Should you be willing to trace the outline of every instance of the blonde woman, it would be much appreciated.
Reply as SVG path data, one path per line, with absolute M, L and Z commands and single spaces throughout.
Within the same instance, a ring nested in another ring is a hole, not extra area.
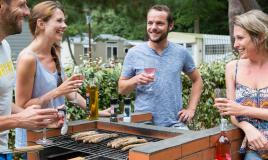
M 247 150 L 245 158 L 247 160 L 259 160 L 268 158 L 268 103 L 268 15 L 261 11 L 257 10 L 251 10 L 251 11 L 235 17 L 233 21 L 234 23 L 234 47 L 239 53 L 240 59 L 229 62 L 226 66 L 226 81 L 227 95 L 228 99 L 216 99 L 215 104 L 219 109 L 222 115 L 230 115 L 232 123 L 243 130 L 246 138 L 248 142 L 247 146 Z

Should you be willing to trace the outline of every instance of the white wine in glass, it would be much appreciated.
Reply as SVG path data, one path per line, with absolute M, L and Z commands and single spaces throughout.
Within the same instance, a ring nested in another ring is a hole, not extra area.
M 43 135 L 42 139 L 38 139 L 36 142 L 36 144 L 45 145 L 49 145 L 53 144 L 53 141 L 52 141 L 48 139 L 47 138 L 47 133 L 46 135 L 47 131 L 47 128 L 43 128 Z M 55 108 L 54 103 L 54 99 L 51 99 L 49 103 L 49 104 L 51 108 Z M 43 120 L 45 121 L 49 121 L 49 119 L 45 119 L 47 120 Z
M 73 73 L 73 75 L 81 75 L 81 71 L 79 66 L 75 65 L 77 66 L 74 66 Z M 77 101 L 77 92 L 75 92 L 74 99 L 70 101 L 71 103 L 75 104 L 79 103 Z M 80 76 L 76 76 L 78 77 L 73 80 L 79 80 L 80 78 Z

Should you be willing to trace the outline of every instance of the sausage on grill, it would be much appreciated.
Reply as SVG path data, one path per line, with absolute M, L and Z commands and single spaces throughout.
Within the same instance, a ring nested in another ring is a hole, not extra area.
M 115 147 L 116 148 L 123 147 L 133 144 L 144 143 L 148 141 L 145 139 L 132 139 L 124 142 L 123 142 Z
M 137 144 L 134 144 L 128 145 L 122 148 L 121 150 L 124 151 L 128 150 L 135 147 L 147 144 L 148 143 L 141 143 Z
M 83 132 L 79 132 L 71 136 L 71 138 L 75 139 L 76 140 L 81 138 L 82 137 L 94 134 L 98 134 L 98 132 L 94 131 L 87 131 Z
M 87 136 L 82 138 L 81 140 L 83 140 L 83 143 L 89 142 L 90 144 L 91 142 L 94 138 L 100 137 L 104 135 L 106 135 L 106 133 L 101 133 L 103 134 L 96 134 Z
M 99 134 L 98 132 L 94 133 L 93 132 L 91 133 L 85 134 L 80 136 L 74 139 L 77 141 L 81 141 L 85 139 L 87 137 L 93 136 Z
M 98 137 L 95 138 L 91 140 L 91 143 L 98 143 L 107 139 L 112 138 L 118 137 L 118 134 L 112 133 L 114 134 L 109 134 Z
M 121 137 L 113 140 L 107 143 L 107 147 L 110 147 L 115 148 L 112 146 L 115 146 L 115 144 L 120 143 L 126 141 L 130 138 L 138 138 L 133 136 L 129 136 L 127 137 Z
M 129 137 L 126 137 L 123 139 L 117 141 L 113 143 L 112 143 L 111 147 L 114 148 L 118 148 L 122 145 L 121 144 L 128 141 L 137 139 L 137 137 L 131 137 L 133 136 Z

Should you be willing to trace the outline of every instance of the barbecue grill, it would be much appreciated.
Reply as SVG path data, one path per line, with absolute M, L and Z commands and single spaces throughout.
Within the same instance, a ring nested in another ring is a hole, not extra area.
M 50 138 L 54 143 L 50 146 L 45 146 L 44 150 L 40 151 L 39 156 L 40 154 L 40 160 L 59 160 L 69 159 L 75 157 L 79 157 L 77 156 L 83 157 L 88 160 L 102 159 L 105 160 L 127 160 L 128 158 L 128 151 L 121 151 L 120 149 L 116 149 L 108 147 L 107 148 L 107 143 L 113 139 L 109 139 L 96 144 L 88 143 L 84 143 L 77 141 L 74 140 L 70 138 L 70 135 L 67 136 L 59 136 Z M 134 136 L 131 134 L 127 134 L 118 132 L 114 132 L 102 130 L 95 130 L 101 133 L 117 133 L 119 137 Z M 155 142 L 160 140 L 162 139 L 143 136 L 136 136 L 139 138 L 143 138 L 147 140 L 149 142 Z
M 73 157 L 83 157 L 89 160 L 101 159 L 106 160 L 125 160 L 129 159 L 129 151 L 122 151 L 119 149 L 115 149 L 107 147 L 107 143 L 116 138 L 111 138 L 96 144 L 79 142 L 74 140 L 70 138 L 71 134 L 78 132 L 93 130 L 97 131 L 100 133 L 115 133 L 119 135 L 119 137 L 134 136 L 145 139 L 149 142 L 156 142 L 164 139 L 174 137 L 182 134 L 177 131 L 156 129 L 156 127 L 142 124 L 133 124 L 121 122 L 117 123 L 112 123 L 105 119 L 101 120 L 95 121 L 78 121 L 72 122 L 69 126 L 68 135 L 64 136 L 60 135 L 60 129 L 50 129 L 47 131 L 47 135 L 54 143 L 51 145 L 44 146 L 45 148 L 38 153 L 38 157 L 30 153 L 29 155 L 29 159 L 34 160 L 40 159 L 41 160 L 62 160 L 69 159 Z M 38 139 L 42 137 L 42 130 L 38 131 L 28 131 L 27 137 L 28 139 L 28 144 L 31 145 Z M 150 145 L 149 143 L 143 146 Z
M 50 146 L 46 146 L 42 151 L 33 153 L 28 153 L 29 160 L 63 160 L 78 157 L 85 157 L 85 159 L 94 160 L 127 160 L 125 159 L 134 160 L 179 160 L 183 159 L 202 160 L 213 160 L 214 158 L 215 143 L 219 136 L 220 129 L 217 127 L 211 129 L 195 132 L 197 131 L 188 131 L 164 127 L 160 127 L 138 123 L 127 123 L 121 122 L 115 123 L 111 122 L 107 119 L 100 119 L 96 121 L 76 121 L 69 123 L 68 136 L 60 136 L 60 129 L 49 129 L 47 132 L 47 136 L 55 142 Z M 148 143 L 141 146 L 135 147 L 127 151 L 122 151 L 119 149 L 113 149 L 106 146 L 108 141 L 113 140 L 113 138 L 97 144 L 85 144 L 81 142 L 77 142 L 71 139 L 70 135 L 77 132 L 89 131 L 90 130 L 95 130 L 103 133 L 118 133 L 120 137 L 125 136 L 134 135 L 139 138 L 143 138 L 152 143 Z M 238 152 L 243 136 L 240 130 L 230 125 L 227 132 L 230 138 L 232 149 L 232 159 L 237 160 L 241 159 Z M 33 145 L 36 140 L 42 138 L 42 130 L 33 131 L 27 130 L 28 145 Z

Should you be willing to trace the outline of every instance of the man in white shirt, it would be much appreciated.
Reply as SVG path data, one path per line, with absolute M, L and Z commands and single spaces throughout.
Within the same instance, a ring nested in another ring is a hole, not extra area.
M 15 71 L 11 59 L 11 53 L 10 46 L 4 38 L 10 35 L 21 33 L 22 29 L 22 24 L 25 17 L 29 15 L 29 10 L 26 0 L 0 0 L 0 64 L 0 160 L 8 160 L 13 158 L 7 154 L 3 154 L 8 148 L 8 130 L 14 128 L 19 128 L 34 129 L 46 127 L 53 119 L 57 118 L 57 109 L 41 109 L 41 107 L 37 105 L 34 105 L 24 110 L 20 107 L 16 106 L 12 102 L 12 95 L 13 89 L 15 85 Z M 51 121 L 44 121 L 44 119 L 51 119 Z

